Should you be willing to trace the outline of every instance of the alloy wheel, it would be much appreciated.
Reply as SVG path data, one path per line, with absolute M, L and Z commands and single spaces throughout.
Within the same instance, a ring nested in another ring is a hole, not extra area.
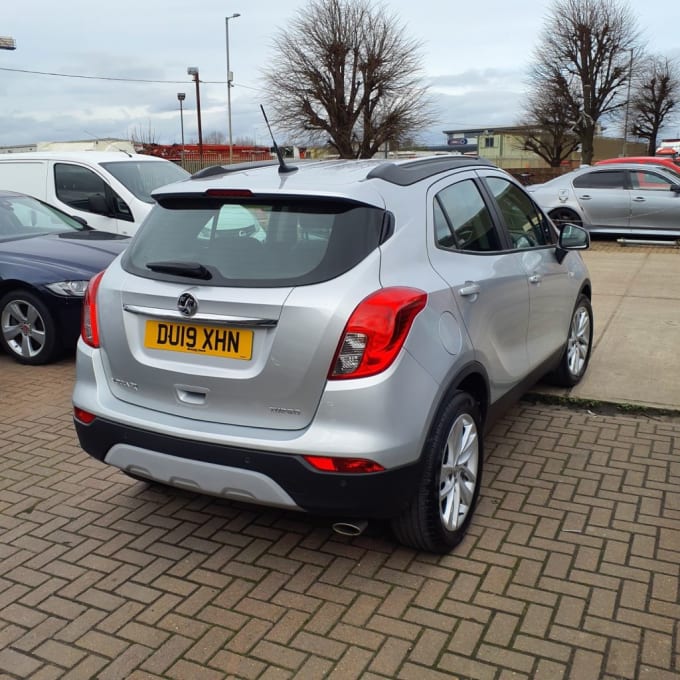
M 46 324 L 38 309 L 27 300 L 15 299 L 7 304 L 2 311 L 0 322 L 2 333 L 7 345 L 11 351 L 23 358 L 28 359 L 38 356 L 44 349 L 47 337 Z
M 461 527 L 471 509 L 474 499 L 479 467 L 479 441 L 476 423 L 470 414 L 462 413 L 455 420 L 447 437 L 443 454 L 440 474 L 439 497 L 441 520 L 445 528 L 450 531 L 455 531 Z
M 579 376 L 582 372 L 587 361 L 591 342 L 590 317 L 587 310 L 583 306 L 579 306 L 575 311 L 573 316 L 568 340 L 567 353 L 567 362 L 570 373 L 574 376 Z

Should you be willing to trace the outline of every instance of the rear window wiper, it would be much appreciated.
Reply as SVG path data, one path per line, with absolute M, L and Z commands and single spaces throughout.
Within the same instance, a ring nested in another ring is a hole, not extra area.
M 211 272 L 202 264 L 194 262 L 163 261 L 165 262 L 155 262 L 147 263 L 146 266 L 150 270 L 162 273 L 174 274 L 187 277 L 199 279 L 208 280 L 212 278 Z

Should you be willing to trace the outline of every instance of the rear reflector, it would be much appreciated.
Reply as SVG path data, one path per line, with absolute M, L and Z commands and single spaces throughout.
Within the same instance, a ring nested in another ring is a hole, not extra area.
M 319 456 L 312 456 L 308 455 L 303 458 L 317 470 L 325 472 L 340 473 L 372 473 L 384 471 L 384 467 L 377 463 L 368 459 L 354 458 L 342 458 Z
M 77 407 L 74 407 L 73 412 L 74 418 L 80 422 L 84 424 L 89 424 L 95 420 L 96 416 L 91 413 Z

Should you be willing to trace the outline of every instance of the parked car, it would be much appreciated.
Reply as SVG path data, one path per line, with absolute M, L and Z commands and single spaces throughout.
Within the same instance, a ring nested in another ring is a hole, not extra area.
M 676 161 L 669 157 L 651 156 L 640 156 L 636 157 L 625 157 L 601 160 L 595 163 L 594 166 L 613 164 L 630 163 L 661 166 L 663 168 L 677 176 L 677 179 L 680 180 L 680 166 Z
M 527 187 L 532 196 L 557 224 L 573 224 L 582 226 L 592 233 L 625 235 L 629 234 L 680 237 L 680 179 L 662 167 L 629 163 L 625 164 L 609 164 L 578 169 L 544 183 Z
M 108 265 L 127 245 L 129 238 L 93 230 L 84 223 L 34 198 L 14 192 L 0 191 L 0 345 L 11 358 L 26 364 L 44 364 L 57 358 L 65 350 L 75 348 L 80 329 L 83 296 L 89 279 Z
M 510 400 L 549 372 L 558 384 L 575 385 L 586 372 L 592 344 L 591 282 L 578 250 L 589 246 L 587 231 L 569 225 L 560 234 L 516 180 L 487 161 L 461 156 L 441 156 L 396 162 L 374 160 L 303 162 L 298 166 L 228 167 L 155 192 L 157 204 L 123 256 L 91 281 L 86 297 L 73 396 L 75 428 L 84 451 L 132 476 L 228 498 L 331 516 L 340 533 L 360 532 L 364 519 L 388 518 L 399 540 L 418 549 L 445 553 L 461 540 L 470 522 L 481 485 L 484 433 Z M 246 208 L 242 231 L 219 217 L 236 205 Z M 255 214 L 266 238 L 246 228 Z
M 124 152 L 33 152 L 0 154 L 0 187 L 30 195 L 86 220 L 93 228 L 131 236 L 149 212 L 153 203 L 151 192 L 162 185 L 176 182 L 189 177 L 189 173 L 170 161 L 143 154 L 132 154 Z

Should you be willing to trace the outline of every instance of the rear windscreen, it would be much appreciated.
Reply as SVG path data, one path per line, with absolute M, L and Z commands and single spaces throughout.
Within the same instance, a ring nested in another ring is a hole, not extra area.
M 174 199 L 155 206 L 130 246 L 123 261 L 124 268 L 134 274 L 156 279 L 171 280 L 194 278 L 209 280 L 211 285 L 270 287 L 311 284 L 331 279 L 351 269 L 379 245 L 385 211 L 374 207 L 345 202 L 287 200 L 230 202 L 201 198 L 197 199 Z

